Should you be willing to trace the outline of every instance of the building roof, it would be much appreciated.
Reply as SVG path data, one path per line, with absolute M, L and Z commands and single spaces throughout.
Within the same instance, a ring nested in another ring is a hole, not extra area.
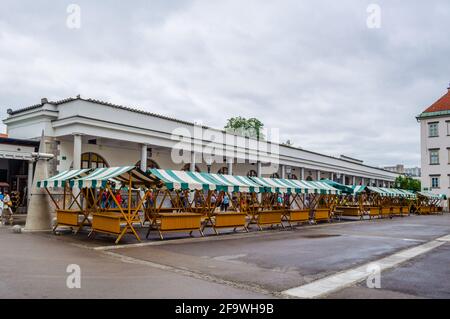
M 5 144 L 23 146 L 31 146 L 38 147 L 40 143 L 39 141 L 29 140 L 19 139 L 4 137 L 0 137 L 0 144 Z
M 8 109 L 7 112 L 9 116 L 15 115 L 24 112 L 42 107 L 44 104 L 59 105 L 78 100 L 80 100 L 98 104 L 124 110 L 141 114 L 155 117 L 188 125 L 198 125 L 191 122 L 178 119 L 151 112 L 145 111 L 139 108 L 120 105 L 100 100 L 89 98 L 82 98 L 78 95 L 77 97 L 70 97 L 65 99 L 54 101 L 49 101 L 45 98 L 41 98 L 41 103 L 13 110 L 14 109 Z M 350 163 L 359 165 L 365 167 L 376 169 L 383 171 L 393 173 L 383 168 L 365 164 L 364 165 L 363 161 L 359 162 L 361 160 L 354 159 L 349 157 L 345 158 L 345 156 L 340 158 L 333 156 L 316 152 L 293 146 L 281 144 L 278 146 L 301 151 L 342 161 Z M 200 126 L 205 129 L 210 129 L 210 127 L 203 125 Z M 221 130 L 219 131 L 226 132 L 225 130 Z
M 434 116 L 445 115 L 450 114 L 450 86 L 449 84 L 448 90 L 449 91 L 445 94 L 430 106 L 421 113 L 418 117 L 418 118 Z

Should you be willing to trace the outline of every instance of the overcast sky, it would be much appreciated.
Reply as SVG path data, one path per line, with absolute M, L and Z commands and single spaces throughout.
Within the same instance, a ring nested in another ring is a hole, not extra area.
M 55 100 L 77 95 L 104 100 L 221 128 L 230 116 L 258 117 L 268 128 L 279 128 L 282 140 L 289 139 L 297 146 L 331 155 L 343 154 L 361 159 L 366 163 L 379 166 L 401 163 L 411 166 L 420 164 L 419 126 L 414 117 L 445 93 L 450 79 L 450 4 L 448 0 L 432 1 L 260 1 L 106 1 L 2 1 L 0 7 L 0 112 L 5 119 L 7 108 L 17 108 L 39 103 L 41 97 Z M 67 28 L 67 6 L 73 3 L 80 5 L 81 28 Z M 368 6 L 375 2 L 381 9 L 381 28 L 367 28 Z

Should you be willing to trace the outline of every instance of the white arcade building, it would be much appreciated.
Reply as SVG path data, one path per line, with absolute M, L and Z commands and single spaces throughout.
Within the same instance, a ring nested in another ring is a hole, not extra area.
M 142 168 L 157 167 L 165 169 L 192 170 L 207 172 L 254 176 L 261 176 L 311 180 L 327 178 L 347 184 L 360 184 L 393 187 L 397 173 L 364 164 L 358 160 L 342 156 L 338 158 L 275 143 L 262 143 L 253 139 L 227 133 L 221 130 L 214 129 L 140 110 L 91 99 L 78 97 L 56 101 L 49 101 L 43 98 L 39 104 L 8 111 L 8 117 L 3 120 L 9 138 L 38 141 L 44 131 L 45 141 L 45 152 L 55 154 L 49 164 L 50 168 L 49 176 L 70 168 L 80 168 L 130 165 L 135 164 Z

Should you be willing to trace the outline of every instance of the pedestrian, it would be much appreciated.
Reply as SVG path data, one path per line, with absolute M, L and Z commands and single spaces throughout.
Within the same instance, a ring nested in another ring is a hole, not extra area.
M 122 203 L 123 201 L 120 190 L 119 189 L 116 193 L 115 197 L 118 204 L 118 207 L 122 207 Z
M 281 194 L 278 194 L 277 201 L 278 207 L 282 207 L 283 203 L 283 199 Z
M 106 205 L 108 197 L 107 193 L 104 191 L 103 190 L 101 197 L 101 208 L 104 209 L 106 208 Z
M 3 207 L 4 209 L 4 204 L 3 202 L 4 196 L 2 192 L 0 192 L 0 220 L 1 222 Z
M 228 194 L 225 193 L 223 197 L 222 204 L 222 209 L 223 207 L 222 211 L 226 212 L 229 206 L 229 198 Z
M 2 219 L 2 223 L 5 224 L 7 223 L 12 224 L 12 218 L 13 213 L 11 207 L 12 207 L 12 203 L 9 195 L 6 191 L 3 200 Z

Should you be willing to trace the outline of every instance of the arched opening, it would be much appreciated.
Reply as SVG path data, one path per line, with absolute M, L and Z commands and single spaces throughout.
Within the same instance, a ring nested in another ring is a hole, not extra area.
M 257 177 L 257 172 L 254 170 L 250 170 L 247 174 L 248 177 Z
M 96 153 L 90 152 L 86 152 L 88 153 L 83 153 L 81 156 L 81 161 L 80 166 L 82 169 L 91 168 L 102 168 L 109 167 L 109 166 L 105 159 L 100 155 Z M 73 168 L 73 164 L 72 162 L 71 168 Z
M 184 165 L 182 169 L 182 171 L 190 171 L 190 163 L 188 163 Z M 195 172 L 200 172 L 200 170 L 198 166 L 196 164 L 195 166 Z
M 227 175 L 229 174 L 228 167 L 224 166 L 225 167 L 220 168 L 217 173 L 220 174 Z
M 148 159 L 147 160 L 147 170 L 150 169 L 160 169 L 160 167 L 154 160 Z M 140 168 L 141 162 L 142 161 L 138 161 L 135 166 Z

